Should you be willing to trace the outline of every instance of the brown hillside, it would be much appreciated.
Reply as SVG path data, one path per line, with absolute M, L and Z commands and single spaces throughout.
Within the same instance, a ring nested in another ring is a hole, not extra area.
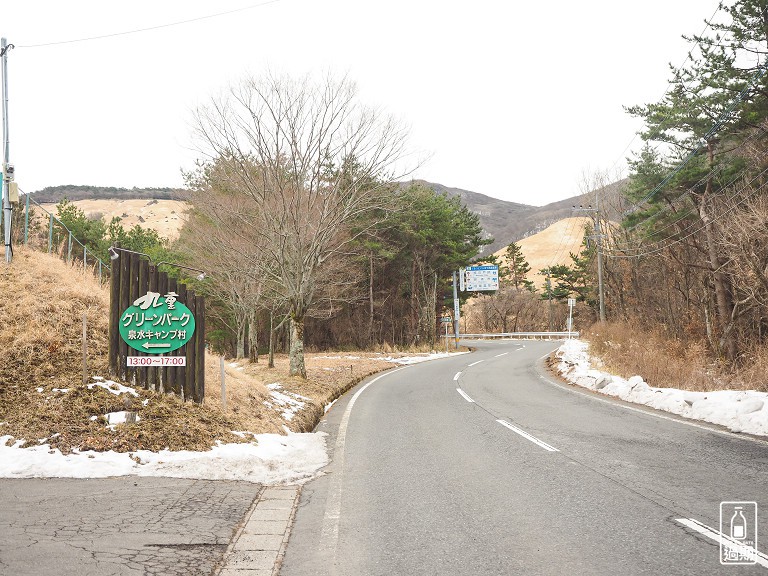
M 177 238 L 184 221 L 184 214 L 189 206 L 186 202 L 177 200 L 135 199 L 84 199 L 71 202 L 79 208 L 89 217 L 102 216 L 107 223 L 114 217 L 120 217 L 124 228 L 129 229 L 138 224 L 143 228 L 155 230 L 162 237 L 172 240 Z M 51 213 L 56 214 L 56 204 L 45 203 L 41 205 Z
M 586 217 L 574 217 L 561 220 L 542 231 L 517 242 L 531 268 L 529 279 L 539 288 L 543 287 L 545 280 L 539 273 L 540 270 L 558 264 L 567 264 L 571 263 L 570 252 L 579 253 L 583 238 L 585 226 L 591 226 L 591 219 Z M 494 253 L 505 263 L 504 255 L 506 246 Z

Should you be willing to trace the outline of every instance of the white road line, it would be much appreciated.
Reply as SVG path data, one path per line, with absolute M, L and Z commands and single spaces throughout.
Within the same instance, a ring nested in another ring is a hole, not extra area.
M 554 386 L 571 393 L 578 395 L 619 408 L 657 418 L 704 430 L 729 437 L 761 444 L 764 445 L 768 444 L 765 440 L 750 437 L 719 429 L 692 421 L 682 420 L 659 413 L 653 408 L 644 409 L 638 408 L 625 404 L 620 401 L 613 401 L 599 392 L 594 391 L 574 385 L 568 386 L 554 381 L 540 374 L 539 378 Z M 539 359 L 542 360 L 550 355 L 548 353 Z
M 467 366 L 470 367 L 480 363 L 484 361 L 485 360 L 479 360 L 477 361 L 472 363 Z
M 526 346 L 522 346 L 516 349 L 518 350 L 515 351 L 520 351 L 524 349 L 525 347 Z
M 508 354 L 508 352 L 504 352 L 506 353 L 502 353 L 495 356 L 493 357 L 498 357 L 503 356 Z
M 353 395 L 341 419 L 333 455 L 335 469 L 331 477 L 319 545 L 321 555 L 330 554 L 333 559 L 335 557 L 339 533 L 339 523 L 341 510 L 342 488 L 342 483 L 344 475 L 344 463 L 346 434 L 352 408 L 360 395 L 371 385 L 382 378 L 406 368 L 401 367 L 376 377 L 361 388 Z
M 516 433 L 530 441 L 534 443 L 548 451 L 553 452 L 559 452 L 559 450 L 533 436 L 528 433 L 504 420 L 498 419 L 497 422 Z
M 743 551 L 750 555 L 754 561 L 764 567 L 768 568 L 768 556 L 750 547 L 745 546 L 736 540 L 732 539 L 724 534 L 694 519 L 686 518 L 677 518 L 675 521 L 717 542 L 722 546 L 739 551 Z
M 456 390 L 467 402 L 474 403 L 474 400 L 469 397 L 461 388 L 457 388 Z
M 456 381 L 458 380 L 462 372 L 457 372 L 454 377 L 453 380 Z

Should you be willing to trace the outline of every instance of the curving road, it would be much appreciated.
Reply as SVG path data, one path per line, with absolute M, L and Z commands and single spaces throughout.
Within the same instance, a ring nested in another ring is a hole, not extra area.
M 338 402 L 317 428 L 327 432 L 332 459 L 325 475 L 305 485 L 281 572 L 282 576 L 331 576 L 609 574 L 768 574 L 768 556 L 759 555 L 754 566 L 720 566 L 718 536 L 705 528 L 718 529 L 720 501 L 757 500 L 759 527 L 768 528 L 768 444 L 615 401 L 564 385 L 545 373 L 540 359 L 557 348 L 557 342 L 475 342 L 476 352 L 403 368 L 364 382 Z

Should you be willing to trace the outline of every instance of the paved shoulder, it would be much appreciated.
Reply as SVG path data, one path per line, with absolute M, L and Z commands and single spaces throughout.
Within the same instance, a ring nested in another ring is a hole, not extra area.
M 245 482 L 192 480 L 144 477 L 120 477 L 100 479 L 1 479 L 0 487 L 0 574 L 18 576 L 54 575 L 59 576 L 159 575 L 178 576 L 210 575 L 221 562 L 232 538 L 262 488 L 258 485 Z

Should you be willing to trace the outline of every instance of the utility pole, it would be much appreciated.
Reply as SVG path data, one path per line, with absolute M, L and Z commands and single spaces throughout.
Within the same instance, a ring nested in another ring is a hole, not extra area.
M 549 303 L 549 331 L 552 332 L 553 330 L 553 309 L 552 296 L 551 281 L 549 273 L 546 278 L 546 285 Z
M 602 239 L 604 236 L 601 231 L 599 215 L 599 195 L 596 199 L 596 204 L 594 208 L 590 205 L 586 206 L 573 206 L 574 211 L 579 212 L 585 212 L 590 213 L 593 220 L 593 228 L 594 234 L 587 238 L 596 240 L 597 254 L 598 276 L 599 315 L 600 321 L 604 323 L 606 319 L 605 310 L 604 290 L 603 277 L 603 266 Z
M 457 274 L 454 270 L 453 275 L 453 288 L 454 310 L 454 315 L 453 320 L 454 326 L 455 348 L 458 349 L 459 345 L 459 330 L 460 310 L 457 287 Z
M 3 160 L 3 181 L 2 185 L 3 193 L 3 215 L 5 255 L 6 263 L 11 263 L 12 258 L 11 239 L 11 219 L 12 211 L 10 199 L 10 186 L 13 175 L 13 170 L 9 162 L 9 139 L 8 116 L 8 88 L 7 65 L 7 51 L 15 46 L 12 44 L 8 44 L 6 37 L 0 40 L 0 55 L 2 59 L 2 111 L 3 133 L 3 147 L 4 151 Z

